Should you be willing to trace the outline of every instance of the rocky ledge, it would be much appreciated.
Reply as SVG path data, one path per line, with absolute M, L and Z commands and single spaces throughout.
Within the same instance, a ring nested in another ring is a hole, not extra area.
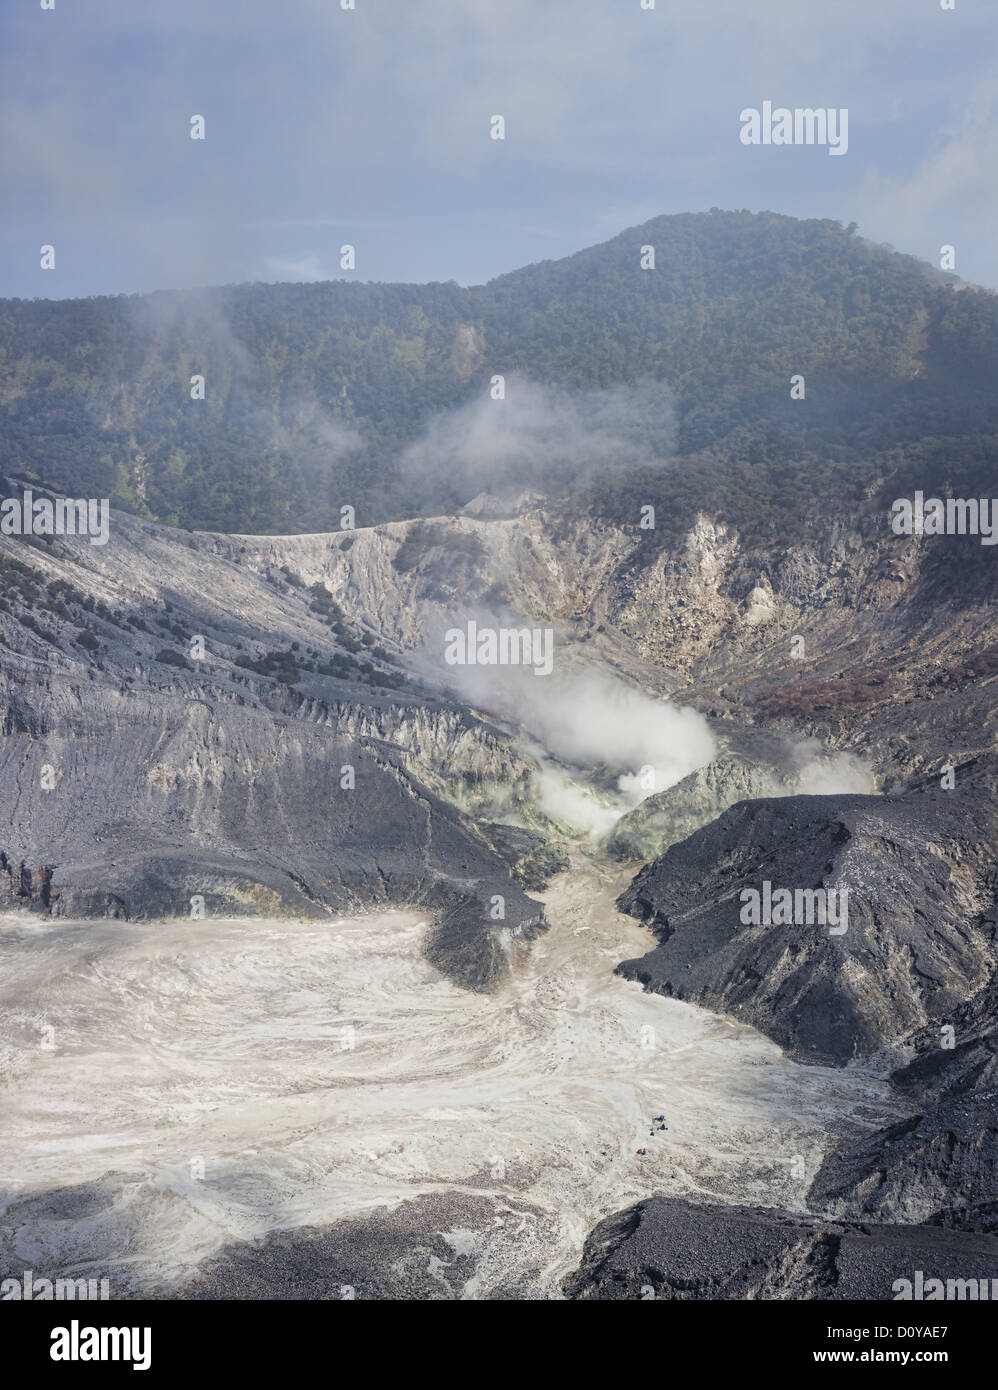
M 784 1212 L 744 1206 L 698 1206 L 684 1200 L 656 1196 L 603 1220 L 588 1237 L 579 1267 L 564 1283 L 567 1298 L 581 1300 L 704 1300 L 773 1299 L 890 1300 L 905 1296 L 904 1280 L 912 1297 L 920 1273 L 923 1298 L 930 1279 L 941 1280 L 942 1297 L 978 1297 L 965 1281 L 989 1281 L 984 1297 L 991 1298 L 991 1283 L 998 1291 L 998 1238 L 986 1234 L 968 1237 L 932 1225 L 893 1226 L 826 1221 Z

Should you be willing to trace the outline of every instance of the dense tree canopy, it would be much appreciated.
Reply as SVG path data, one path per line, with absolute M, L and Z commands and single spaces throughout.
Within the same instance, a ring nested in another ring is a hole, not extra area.
M 941 487 L 954 471 L 993 473 L 998 417 L 998 298 L 864 240 L 836 222 L 718 212 L 662 217 L 566 259 L 533 265 L 479 287 L 334 282 L 226 287 L 214 290 L 67 301 L 0 301 L 0 472 L 39 481 L 73 495 L 99 495 L 148 517 L 191 528 L 266 532 L 335 529 L 343 504 L 354 506 L 358 525 L 456 507 L 469 499 L 454 476 L 400 475 L 398 456 L 436 414 L 486 394 L 495 372 L 583 392 L 642 381 L 660 383 L 676 406 L 676 432 L 668 451 L 650 430 L 645 461 L 607 478 L 575 478 L 565 460 L 517 481 L 587 497 L 601 510 L 628 514 L 639 498 L 682 520 L 701 505 L 745 526 L 805 513 L 823 497 L 859 496 L 879 479 L 932 465 Z M 806 378 L 805 401 L 790 400 L 790 377 Z M 194 374 L 205 376 L 205 399 L 190 398 Z M 641 269 L 642 247 L 654 246 L 655 269 Z

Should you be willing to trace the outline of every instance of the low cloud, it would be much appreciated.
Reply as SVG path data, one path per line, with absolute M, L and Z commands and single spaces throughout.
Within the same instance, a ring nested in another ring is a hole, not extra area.
M 495 400 L 487 388 L 465 405 L 432 417 L 421 437 L 405 449 L 400 464 L 406 480 L 434 496 L 443 479 L 466 501 L 483 490 L 494 493 L 527 488 L 559 488 L 673 453 L 676 436 L 675 413 L 668 387 L 650 380 L 601 390 L 577 391 L 535 383 L 516 373 L 505 378 L 505 399 Z
M 282 258 L 271 258 L 267 264 L 268 272 L 280 281 L 321 281 L 335 278 L 333 274 L 321 264 L 319 256 L 313 253 L 306 253 L 296 257 Z
M 937 264 L 941 244 L 955 244 L 957 252 L 957 274 L 973 277 L 987 275 L 983 267 L 974 239 L 961 231 L 968 216 L 978 225 L 992 224 L 998 212 L 998 195 L 992 173 L 998 159 L 998 102 L 992 82 L 976 86 L 969 94 L 960 120 L 940 135 L 914 171 L 905 176 L 870 168 L 858 196 L 858 213 L 864 233 L 872 238 L 919 246 L 921 255 Z M 954 209 L 959 209 L 959 219 L 955 219 Z

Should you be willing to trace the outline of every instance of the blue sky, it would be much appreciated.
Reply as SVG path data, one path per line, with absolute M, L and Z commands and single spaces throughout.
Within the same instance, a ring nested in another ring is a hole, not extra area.
M 661 213 L 738 207 L 857 222 L 862 234 L 937 263 L 940 245 L 953 244 L 961 277 L 998 288 L 998 17 L 993 0 L 961 0 L 948 12 L 935 0 L 693 0 L 641 9 L 640 0 L 359 0 L 346 12 L 337 0 L 59 0 L 46 12 L 33 0 L 0 0 L 0 180 L 0 295 L 60 297 L 222 283 L 338 277 L 340 244 L 356 245 L 356 279 L 479 282 L 528 262 L 566 255 Z M 739 139 L 741 109 L 776 105 L 849 108 L 849 151 L 840 158 L 819 147 L 746 147 Z M 206 141 L 188 138 L 192 114 L 206 118 Z M 506 117 L 506 141 L 488 138 L 493 114 Z M 42 244 L 56 246 L 56 269 L 38 267 Z

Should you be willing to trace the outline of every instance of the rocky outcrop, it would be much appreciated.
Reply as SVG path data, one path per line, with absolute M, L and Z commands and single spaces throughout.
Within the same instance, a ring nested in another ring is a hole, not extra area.
M 925 1220 L 955 1229 L 996 1232 L 995 1194 L 998 1189 L 998 997 L 993 981 L 985 990 L 958 1005 L 942 1024 L 922 1029 L 912 1041 L 916 1056 L 890 1076 L 893 1084 L 916 1111 L 909 1117 L 826 1156 L 809 1193 L 810 1205 L 832 1215 L 902 1221 Z
M 694 771 L 666 791 L 650 796 L 620 819 L 607 843 L 607 854 L 618 860 L 647 860 L 657 857 L 739 801 L 781 794 L 779 779 L 774 769 L 745 755 L 726 752 L 704 767 Z
M 898 797 L 797 797 L 738 804 L 640 872 L 620 902 L 651 925 L 660 943 L 648 956 L 621 964 L 621 972 L 659 991 L 745 1017 L 800 1060 L 842 1064 L 863 1058 L 881 1065 L 904 1049 L 909 1059 L 893 1071 L 892 1082 L 918 1112 L 827 1156 L 809 1192 L 809 1205 L 833 1221 L 926 1224 L 957 1232 L 993 1232 L 998 1132 L 996 965 L 998 961 L 998 919 L 992 858 L 994 761 L 983 757 L 955 769 L 947 789 L 935 778 L 923 778 Z M 816 924 L 750 925 L 741 921 L 743 889 L 762 890 L 763 882 L 792 889 L 848 888 L 848 928 L 835 936 Z
M 678 1198 L 654 1197 L 602 1221 L 587 1238 L 579 1268 L 564 1282 L 567 1297 L 578 1300 L 695 1300 L 770 1299 L 893 1300 L 905 1291 L 898 1281 L 908 1280 L 910 1298 L 919 1271 L 923 1280 L 941 1279 L 942 1298 L 978 1297 L 977 1280 L 989 1281 L 982 1297 L 991 1298 L 991 1280 L 998 1293 L 998 1238 L 986 1235 L 969 1237 L 929 1225 L 885 1225 L 830 1222 L 786 1212 L 738 1206 L 699 1206 Z M 976 1282 L 973 1294 L 965 1281 L 970 1277 Z
M 975 1228 L 974 1210 L 993 1201 L 998 1187 L 998 1087 L 954 1096 L 931 1108 L 874 1134 L 825 1160 L 810 1190 L 809 1201 L 814 1209 L 833 1215 L 896 1222 L 928 1221 L 948 1212 L 958 1215 L 965 1230 Z
M 650 925 L 660 944 L 645 957 L 620 964 L 620 972 L 654 990 L 733 1014 L 768 1034 L 799 1060 L 840 1065 L 896 1047 L 932 1020 L 942 1023 L 957 1003 L 981 991 L 994 973 L 996 958 L 991 854 L 992 812 L 984 799 L 934 788 L 901 797 L 793 797 L 740 803 L 642 870 L 619 900 L 623 908 Z M 846 929 L 804 923 L 780 925 L 744 923 L 743 889 L 763 895 L 769 890 L 849 892 Z
M 464 785 L 514 779 L 523 767 L 510 739 L 454 704 L 426 696 L 362 628 L 280 573 L 256 573 L 240 564 L 238 546 L 222 560 L 190 538 L 115 515 L 110 544 L 99 552 L 74 539 L 23 547 L 6 539 L 0 557 L 10 585 L 0 615 L 0 906 L 68 916 L 144 918 L 203 913 L 326 915 L 383 903 L 416 905 L 435 924 L 426 935 L 426 952 L 452 979 L 476 989 L 492 988 L 508 971 L 508 934 L 531 935 L 543 925 L 543 910 L 444 792 L 452 779 Z M 358 649 L 372 653 L 365 666 L 349 664 Z
M 534 831 L 506 824 L 483 822 L 478 825 L 478 831 L 486 843 L 509 867 L 514 876 L 527 890 L 540 891 L 546 887 L 551 876 L 569 867 L 569 856 Z
M 52 868 L 48 864 L 33 869 L 22 861 L 18 864 L 12 863 L 4 853 L 0 851 L 0 910 L 27 908 L 43 912 L 49 911 L 51 903 Z
M 495 896 L 503 897 L 506 926 L 539 926 L 543 913 L 455 810 L 415 780 L 382 743 L 352 739 L 322 726 L 245 707 L 135 695 L 121 700 L 113 723 L 95 713 L 82 724 L 66 718 L 40 741 L 11 735 L 0 748 L 0 804 L 7 810 L 0 832 L 8 864 L 48 867 L 16 870 L 17 891 L 28 905 L 60 915 L 147 917 L 212 913 L 325 915 L 377 903 L 410 903 L 443 916 L 428 945 L 434 960 L 461 982 L 480 988 L 493 986 L 506 967 L 489 906 Z M 41 775 L 51 768 L 51 790 Z

